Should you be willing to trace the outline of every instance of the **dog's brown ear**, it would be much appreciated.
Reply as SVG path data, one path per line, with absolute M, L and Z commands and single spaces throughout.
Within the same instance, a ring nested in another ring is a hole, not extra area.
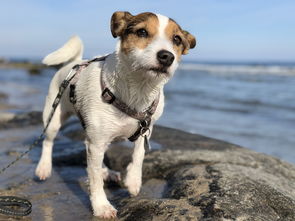
M 128 21 L 133 17 L 129 12 L 118 11 L 114 13 L 113 14 L 111 20 L 111 32 L 114 38 L 119 37 L 117 36 L 122 36 L 122 35 L 124 31 L 127 26 Z
M 187 31 L 183 30 L 182 31 L 182 32 L 184 36 L 186 41 L 185 42 L 185 47 L 183 51 L 183 54 L 187 54 L 189 49 L 191 49 L 195 47 L 196 45 L 196 40 L 194 36 Z

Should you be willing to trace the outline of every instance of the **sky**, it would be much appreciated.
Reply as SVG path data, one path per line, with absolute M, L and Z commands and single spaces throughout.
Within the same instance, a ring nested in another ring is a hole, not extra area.
M 197 0 L 168 0 L 151 0 L 147 1 L 137 0 L 112 0 L 108 1 L 90 0 L 2 0 L 0 8 L 0 57 L 29 58 L 41 58 L 60 47 L 73 35 L 79 35 L 82 39 L 85 46 L 84 54 L 86 59 L 98 55 L 113 52 L 117 40 L 112 37 L 109 26 L 112 13 L 116 11 L 128 11 L 133 14 L 149 11 L 165 15 L 177 21 L 183 29 L 187 30 L 197 38 L 197 47 L 189 52 L 190 53 L 183 58 L 187 60 L 206 61 L 295 61 L 295 0 L 209 0 L 205 1 Z

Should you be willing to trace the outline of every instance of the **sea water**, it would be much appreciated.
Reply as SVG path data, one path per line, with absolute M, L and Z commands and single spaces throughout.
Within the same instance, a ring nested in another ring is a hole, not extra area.
M 158 123 L 159 124 L 228 141 L 257 151 L 273 155 L 289 162 L 295 163 L 295 64 L 277 63 L 234 63 L 184 62 L 179 68 L 175 75 L 165 87 L 166 102 L 164 112 Z M 14 112 L 34 110 L 42 110 L 49 83 L 55 71 L 51 69 L 46 69 L 39 75 L 29 75 L 26 71 L 18 69 L 0 69 L 0 92 L 8 94 L 7 100 L 1 102 L 6 102 L 11 106 L 9 110 Z

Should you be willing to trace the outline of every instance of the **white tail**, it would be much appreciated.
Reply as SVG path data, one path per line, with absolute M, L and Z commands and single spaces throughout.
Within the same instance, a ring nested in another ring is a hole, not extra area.
M 42 62 L 47 65 L 56 65 L 72 61 L 77 60 L 81 60 L 83 55 L 83 44 L 81 40 L 78 36 L 73 36 L 69 41 L 65 43 L 62 47 L 46 56 L 43 60 Z

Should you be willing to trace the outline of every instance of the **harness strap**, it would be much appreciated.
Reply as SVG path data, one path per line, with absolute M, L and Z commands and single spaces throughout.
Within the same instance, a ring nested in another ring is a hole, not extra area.
M 149 116 L 153 115 L 155 112 L 159 101 L 160 93 L 157 97 L 148 108 L 147 110 L 140 112 L 138 112 L 134 109 L 132 109 L 122 101 L 115 96 L 106 85 L 103 79 L 103 75 L 101 72 L 101 83 L 102 93 L 102 97 L 105 102 L 113 105 L 118 109 L 129 116 L 136 119 L 140 121 L 144 120 Z
M 107 56 L 107 55 L 105 56 L 97 57 L 91 60 L 89 60 L 80 64 L 75 65 L 72 69 L 76 70 L 76 73 L 72 79 L 71 78 L 70 84 L 69 99 L 70 101 L 73 105 L 75 111 L 80 121 L 83 128 L 86 129 L 86 124 L 81 113 L 75 107 L 76 101 L 76 95 L 75 91 L 76 87 L 76 84 L 79 78 L 79 75 L 83 69 L 87 67 L 89 64 L 93 62 L 104 61 Z
M 101 76 L 101 80 L 102 98 L 105 102 L 111 104 L 124 113 L 133 118 L 138 120 L 138 127 L 134 134 L 127 139 L 132 142 L 136 141 L 139 137 L 139 136 L 143 136 L 149 129 L 151 122 L 151 117 L 155 112 L 159 102 L 160 96 L 160 92 L 157 97 L 147 109 L 147 110 L 140 112 L 136 111 L 136 110 L 131 108 L 122 101 L 116 97 L 106 85 L 106 84 L 103 78 L 104 73 L 102 68 Z

